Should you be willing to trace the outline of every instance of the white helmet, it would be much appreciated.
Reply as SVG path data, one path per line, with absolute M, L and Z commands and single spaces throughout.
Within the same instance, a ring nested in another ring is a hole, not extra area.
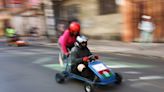
M 145 19 L 151 19 L 153 17 L 146 15 L 142 15 L 142 18 Z
M 80 47 L 86 47 L 87 45 L 88 38 L 86 36 L 82 35 L 81 36 L 77 36 L 76 41 L 76 45 Z M 83 45 L 81 44 L 86 43 Z
M 76 42 L 82 43 L 83 42 L 87 42 L 88 40 L 88 38 L 83 35 L 79 36 L 77 36 L 76 40 L 78 41 Z

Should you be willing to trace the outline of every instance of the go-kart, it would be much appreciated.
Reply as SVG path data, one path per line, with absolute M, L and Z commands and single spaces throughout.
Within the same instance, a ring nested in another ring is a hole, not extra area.
M 9 39 L 11 40 L 8 41 L 8 45 L 11 46 L 18 46 L 16 47 L 23 46 L 27 46 L 28 44 L 29 43 L 25 41 L 20 39 L 19 37 L 15 36 Z
M 80 80 L 84 82 L 85 82 L 84 89 L 85 87 L 85 92 L 94 92 L 94 86 L 98 85 L 102 85 L 103 87 L 103 85 L 116 84 L 121 84 L 122 80 L 122 76 L 118 73 L 116 73 L 111 69 L 106 65 L 100 61 L 93 59 L 93 55 L 91 56 L 90 57 L 90 62 L 88 62 L 88 66 L 90 70 L 94 73 L 95 77 L 93 80 L 89 79 L 79 75 L 72 72 L 71 71 L 71 67 L 70 63 L 68 59 L 66 59 L 67 63 L 66 64 L 65 70 L 60 73 L 56 73 L 55 77 L 56 81 L 56 82 L 61 84 L 65 82 L 65 80 L 70 79 L 75 79 Z
M 20 41 L 12 42 L 8 43 L 9 46 L 17 46 L 18 47 L 23 46 L 27 46 L 28 44 L 28 43 L 22 40 L 18 40 Z

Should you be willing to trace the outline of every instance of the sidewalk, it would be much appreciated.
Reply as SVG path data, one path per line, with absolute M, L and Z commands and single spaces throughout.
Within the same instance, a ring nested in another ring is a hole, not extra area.
M 114 41 L 102 40 L 89 40 L 88 45 L 88 46 L 91 50 L 92 52 L 96 52 L 113 53 L 128 54 L 139 55 L 153 57 L 164 58 L 164 43 L 126 43 L 118 41 Z M 37 45 L 49 47 L 56 47 L 59 45 L 56 43 L 50 43 L 47 41 L 39 41 L 35 42 L 35 45 Z M 34 46 L 34 43 L 30 43 L 33 44 Z
M 131 55 L 131 54 L 135 55 L 139 55 L 153 57 L 164 58 L 164 43 L 126 43 L 118 41 L 101 40 L 92 40 L 90 39 L 88 43 L 88 47 L 90 48 L 92 52 L 96 52 L 111 53 L 115 53 Z M 39 40 L 31 41 L 27 41 L 31 44 L 29 45 L 38 46 L 51 47 L 53 48 L 58 46 L 58 44 L 56 43 L 51 43 L 47 40 L 45 39 L 41 39 Z M 0 42 L 4 41 L 4 39 L 0 39 Z
M 96 50 L 100 52 L 110 52 L 115 53 L 130 54 L 139 55 L 146 56 L 155 57 L 164 58 L 164 44 L 162 43 L 127 43 L 116 41 L 112 41 L 100 40 L 102 41 L 93 40 L 93 42 L 89 42 L 92 44 L 90 45 L 92 48 L 92 50 Z

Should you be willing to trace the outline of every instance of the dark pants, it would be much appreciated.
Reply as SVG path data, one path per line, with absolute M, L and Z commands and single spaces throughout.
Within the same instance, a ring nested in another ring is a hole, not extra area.
M 94 80 L 95 75 L 91 69 L 89 68 L 87 63 L 85 63 L 81 62 L 83 63 L 73 64 L 71 67 L 71 71 L 76 74 L 91 80 Z M 79 72 L 77 68 L 77 67 L 79 64 L 83 64 L 87 67 L 85 68 L 84 68 L 82 72 Z

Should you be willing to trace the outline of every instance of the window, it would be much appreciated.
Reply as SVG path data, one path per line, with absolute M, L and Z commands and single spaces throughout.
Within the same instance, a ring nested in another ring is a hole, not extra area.
M 77 17 L 79 12 L 79 8 L 78 5 L 72 5 L 67 7 L 68 11 L 67 9 L 68 16 L 69 18 L 76 17 Z
M 0 9 L 4 8 L 4 1 L 2 0 L 0 0 Z
M 80 22 L 78 18 L 79 10 L 79 5 L 77 4 L 72 4 L 74 5 L 65 6 L 61 6 L 63 7 L 59 9 L 61 9 L 60 12 L 60 18 L 66 19 L 68 22 L 68 23 L 72 21 L 75 21 Z
M 79 9 L 78 5 L 71 5 L 67 6 L 62 6 L 60 9 L 60 17 L 64 18 L 68 18 L 77 17 L 79 13 Z
M 114 13 L 118 12 L 117 11 L 117 6 L 115 0 L 99 0 L 99 14 L 102 15 Z

